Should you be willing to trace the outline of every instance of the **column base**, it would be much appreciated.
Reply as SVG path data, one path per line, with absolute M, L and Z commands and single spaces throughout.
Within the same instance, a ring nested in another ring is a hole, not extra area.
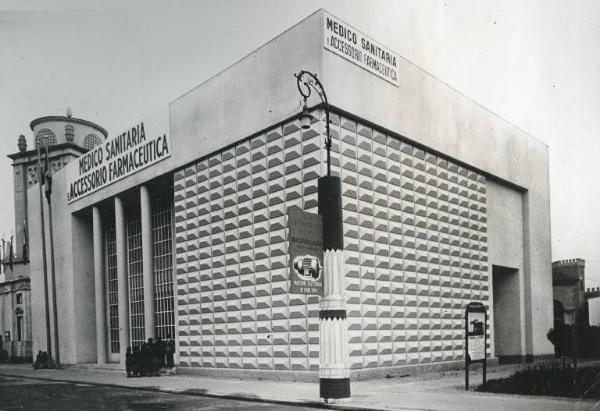
M 348 398 L 351 396 L 350 389 L 350 378 L 342 378 L 338 379 L 330 378 L 320 378 L 320 398 L 327 400 L 328 399 L 339 399 Z

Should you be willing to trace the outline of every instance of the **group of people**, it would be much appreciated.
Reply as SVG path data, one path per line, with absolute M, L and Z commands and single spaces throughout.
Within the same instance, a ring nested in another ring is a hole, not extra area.
M 127 346 L 126 357 L 126 367 L 127 377 L 152 376 L 158 376 L 160 373 L 160 369 L 166 367 L 170 368 L 174 367 L 175 342 L 168 334 L 165 341 L 159 337 L 155 340 L 148 338 L 148 341 L 142 344 L 141 347 L 135 346 L 132 348 Z
M 40 350 L 36 356 L 35 362 L 32 365 L 34 369 L 45 369 L 50 368 L 49 365 L 49 357 L 47 352 L 43 352 Z
M 9 354 L 8 354 L 7 350 L 4 349 L 2 336 L 0 334 L 0 363 L 4 363 L 8 362 L 9 358 Z

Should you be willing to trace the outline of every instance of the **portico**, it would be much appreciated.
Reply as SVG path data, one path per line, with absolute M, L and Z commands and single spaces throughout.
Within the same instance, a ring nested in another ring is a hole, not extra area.
M 164 184 L 157 184 L 143 186 L 114 197 L 109 201 L 92 207 L 95 292 L 96 308 L 96 344 L 97 360 L 99 364 L 117 361 L 124 364 L 126 346 L 138 346 L 149 338 L 175 337 L 172 265 L 172 196 L 164 190 Z

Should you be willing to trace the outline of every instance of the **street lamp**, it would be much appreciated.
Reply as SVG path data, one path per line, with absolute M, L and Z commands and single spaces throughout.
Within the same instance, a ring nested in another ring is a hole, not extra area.
M 329 120 L 329 106 L 326 94 L 323 86 L 317 77 L 317 75 L 304 70 L 302 70 L 299 74 L 295 74 L 298 89 L 304 100 L 303 110 L 300 116 L 301 128 L 305 130 L 309 128 L 314 117 L 310 114 L 307 104 L 307 100 L 310 96 L 313 89 L 316 91 L 324 106 L 326 118 L 326 126 L 325 147 L 327 151 L 327 176 L 331 176 L 331 163 L 330 158 L 331 144 L 331 138 Z
M 44 172 L 45 194 L 48 206 L 49 233 L 50 241 L 51 278 L 52 292 L 52 304 L 54 328 L 54 344 L 55 354 L 54 359 L 56 368 L 60 368 L 59 332 L 58 325 L 57 307 L 56 288 L 56 277 L 53 232 L 53 223 L 52 202 L 51 198 L 52 190 L 52 172 L 49 159 L 49 147 L 48 138 L 45 141 L 45 161 Z
M 52 362 L 52 342 L 50 320 L 48 285 L 47 259 L 46 244 L 45 225 L 42 186 L 46 171 L 42 169 L 42 165 L 40 148 L 42 141 L 38 142 L 36 138 L 37 162 L 37 181 L 39 189 L 40 224 L 41 230 L 42 256 L 43 281 L 44 287 L 45 318 L 46 332 L 46 348 L 48 356 L 48 361 L 50 365 Z
M 53 367 L 60 368 L 60 364 L 57 308 L 56 287 L 53 233 L 52 203 L 51 199 L 52 189 L 52 175 L 49 158 L 49 149 L 48 138 L 44 140 L 36 141 L 39 196 L 42 247 L 42 263 L 44 279 L 45 312 L 46 326 L 46 345 L 49 361 Z M 48 288 L 47 257 L 45 227 L 42 193 L 42 185 L 45 185 L 45 195 L 48 207 L 50 246 L 51 272 L 52 298 L 52 304 L 54 328 L 54 344 L 55 354 L 53 358 L 52 354 L 51 331 L 50 322 Z M 44 149 L 44 159 L 42 163 L 41 149 Z
M 327 175 L 318 178 L 318 213 L 322 219 L 323 265 L 323 280 L 324 294 L 319 303 L 319 343 L 320 347 L 319 366 L 320 396 L 326 403 L 333 403 L 351 396 L 349 372 L 349 357 L 347 317 L 343 293 L 345 272 L 344 265 L 343 213 L 342 202 L 341 180 L 339 176 L 331 176 L 331 168 L 330 153 L 332 145 L 329 120 L 329 104 L 323 86 L 315 74 L 302 70 L 299 74 L 295 74 L 298 89 L 304 100 L 300 121 L 301 128 L 305 130 L 309 128 L 313 118 L 308 109 L 307 100 L 313 90 L 317 92 L 325 108 L 326 124 L 325 146 L 327 153 Z
M 307 105 L 305 100 L 303 107 L 301 115 L 300 114 L 301 128 L 304 130 L 308 130 L 310 127 L 311 123 L 314 118 L 310 113 Z

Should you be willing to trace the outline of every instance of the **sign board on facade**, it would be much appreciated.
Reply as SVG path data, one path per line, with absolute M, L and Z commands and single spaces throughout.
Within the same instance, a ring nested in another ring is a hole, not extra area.
M 322 219 L 320 215 L 306 212 L 297 207 L 289 207 L 288 212 L 289 246 L 290 293 L 298 294 L 324 295 L 323 282 L 323 256 L 322 233 Z
M 168 106 L 154 115 L 135 124 L 130 128 L 115 136 L 111 136 L 100 145 L 89 151 L 77 159 L 72 161 L 66 166 L 67 191 L 67 202 L 70 203 L 94 192 L 164 159 L 171 155 L 171 149 Z
M 330 14 L 324 12 L 324 48 L 352 62 L 396 86 L 398 86 L 398 70 L 399 56 L 386 47 Z

